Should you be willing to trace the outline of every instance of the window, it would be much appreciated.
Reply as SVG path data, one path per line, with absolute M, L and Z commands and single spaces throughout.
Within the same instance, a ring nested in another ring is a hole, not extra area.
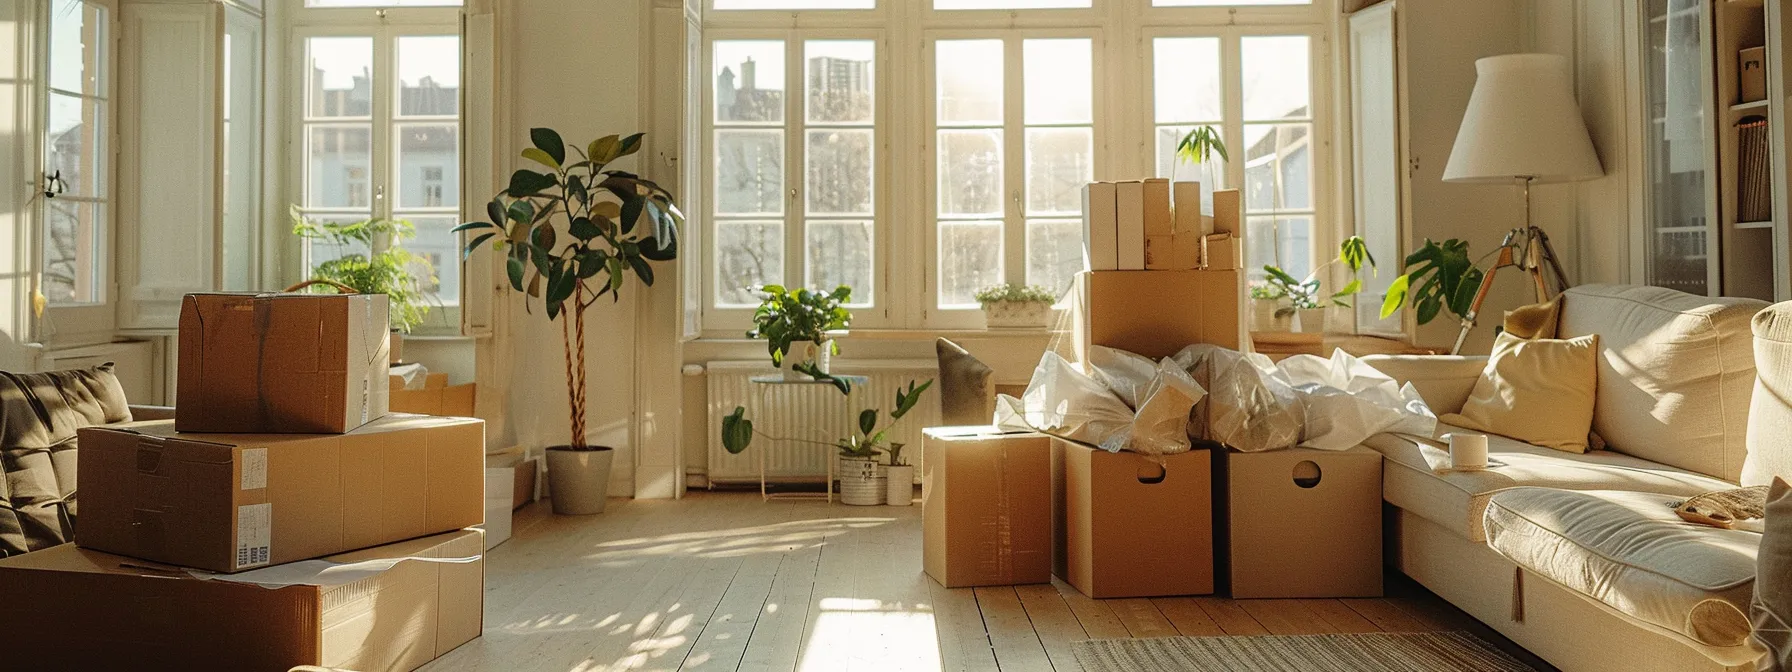
M 52 306 L 99 305 L 107 300 L 105 289 L 109 276 L 106 244 L 111 218 L 111 93 L 110 10 L 106 5 L 78 0 L 53 0 L 48 9 L 47 89 L 44 98 L 43 174 L 46 192 L 53 192 L 55 197 L 42 199 L 42 293 Z
M 711 335 L 732 336 L 747 325 L 764 284 L 825 288 L 852 285 L 856 328 L 966 329 L 983 324 L 974 293 L 999 282 L 1037 284 L 1063 293 L 1084 267 L 1080 190 L 1089 181 L 1163 176 L 1246 192 L 1248 247 L 1253 265 L 1276 263 L 1298 275 L 1313 269 L 1313 252 L 1336 240 L 1327 189 L 1329 160 L 1324 73 L 1311 67 L 1332 29 L 1329 5 L 1300 0 L 708 0 L 703 22 L 700 135 L 709 158 L 692 177 L 703 186 L 690 197 L 704 252 L 702 290 L 691 294 Z M 1180 164 L 1174 150 L 1184 133 L 1211 125 L 1225 138 L 1231 160 L 1207 165 Z
M 451 232 L 460 215 L 460 162 L 459 129 L 460 44 L 458 35 L 378 29 L 354 34 L 310 35 L 303 39 L 302 117 L 299 130 L 303 160 L 299 204 L 301 215 L 323 221 L 358 221 L 376 217 L 409 221 L 416 229 L 416 238 L 402 243 L 416 255 L 433 263 L 434 279 L 422 265 L 414 270 L 444 306 L 458 305 L 460 265 L 456 237 Z M 307 267 L 345 252 L 314 244 L 303 251 Z

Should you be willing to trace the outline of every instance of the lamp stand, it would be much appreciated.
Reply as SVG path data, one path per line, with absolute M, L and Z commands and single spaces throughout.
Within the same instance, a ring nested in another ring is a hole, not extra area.
M 1459 334 L 1450 354 L 1459 354 L 1471 330 L 1476 326 L 1478 316 L 1489 293 L 1499 270 L 1509 267 L 1525 271 L 1532 277 L 1538 303 L 1546 302 L 1569 286 L 1562 267 L 1546 233 L 1533 224 L 1531 212 L 1531 188 L 1535 176 L 1521 176 L 1524 198 L 1525 226 L 1509 231 L 1501 244 L 1496 261 L 1484 276 L 1467 314 L 1463 316 Z M 1544 275 L 1545 263 L 1556 279 L 1553 293 Z

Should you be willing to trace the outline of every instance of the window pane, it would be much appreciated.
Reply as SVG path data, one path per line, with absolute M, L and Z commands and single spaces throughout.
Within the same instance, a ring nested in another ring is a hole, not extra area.
M 1073 8 L 1087 8 L 1091 6 L 1090 0 L 934 0 L 934 8 L 938 10 L 1013 9 Z
M 715 41 L 712 48 L 715 82 L 716 122 L 783 122 L 785 100 L 785 69 L 784 42 L 776 40 L 755 41 Z
M 46 171 L 60 174 L 69 195 L 104 196 L 106 178 L 102 140 L 106 135 L 103 128 L 103 102 L 51 92 L 48 96 L 49 113 L 45 139 Z
M 1312 219 L 1307 216 L 1255 216 L 1247 218 L 1247 268 L 1256 270 L 1251 271 L 1252 279 L 1261 279 L 1263 265 L 1276 265 L 1298 279 L 1305 279 L 1313 270 L 1311 237 Z
M 940 308 L 968 308 L 977 306 L 974 296 L 976 292 L 1001 282 L 1004 276 L 1003 261 L 1003 223 L 999 221 L 945 221 L 939 223 L 939 293 L 938 300 Z
M 1025 124 L 1093 123 L 1092 108 L 1092 41 L 1088 39 L 1028 39 L 1023 42 L 1024 110 Z
M 1029 220 L 1027 224 L 1027 283 L 1046 287 L 1061 296 L 1068 291 L 1074 276 L 1085 268 L 1081 220 L 1071 219 Z
M 713 7 L 717 10 L 804 10 L 873 9 L 876 5 L 876 0 L 715 0 Z
M 1245 121 L 1311 118 L 1309 37 L 1305 36 L 1242 37 L 1240 46 L 1243 84 L 1243 111 Z
M 1224 164 L 1216 155 L 1212 161 L 1201 164 L 1188 163 L 1177 156 L 1176 151 L 1181 139 L 1193 128 L 1188 126 L 1159 126 L 1155 134 L 1157 176 L 1179 181 L 1194 181 L 1202 184 L 1202 214 L 1212 216 L 1212 193 L 1217 188 L 1223 188 L 1225 171 Z
M 306 7 L 349 7 L 412 6 L 462 6 L 462 0 L 306 0 Z
M 1071 215 L 1080 213 L 1082 206 L 1081 191 L 1083 186 L 1093 180 L 1093 132 L 1089 127 L 1069 128 L 1026 129 L 1027 213 L 1031 215 Z
M 459 165 L 457 124 L 404 124 L 395 128 L 398 143 L 397 176 L 398 208 L 442 208 L 459 207 Z
M 742 307 L 757 306 L 761 301 L 756 288 L 769 284 L 782 283 L 784 276 L 784 227 L 779 221 L 718 221 L 716 225 L 715 255 L 717 262 L 717 302 L 719 306 Z
M 1310 5 L 1313 0 L 1153 0 L 1153 6 L 1164 7 L 1209 6 L 1263 6 L 1286 5 Z
M 1000 125 L 1003 119 L 1003 44 L 1001 40 L 942 40 L 935 43 L 936 73 L 937 121 L 938 125 Z
M 99 292 L 99 244 L 103 238 L 104 206 L 98 203 L 73 201 L 65 199 L 47 199 L 44 206 L 45 220 L 43 244 L 44 262 L 42 292 L 51 304 L 99 303 L 102 299 Z
M 308 108 L 311 117 L 369 117 L 372 112 L 372 83 L 373 41 L 371 37 L 315 37 L 306 39 L 309 63 Z
M 832 129 L 808 132 L 807 211 L 811 214 L 850 215 L 871 215 L 873 210 L 873 130 Z
M 307 188 L 304 206 L 311 208 L 367 208 L 371 206 L 371 129 L 365 125 L 312 127 L 308 133 Z
M 455 36 L 406 36 L 397 38 L 399 90 L 400 99 L 398 108 L 400 116 L 453 116 L 459 113 L 460 57 L 459 37 Z
M 841 285 L 852 286 L 852 306 L 869 306 L 875 303 L 874 269 L 875 227 L 871 221 L 812 221 L 806 223 L 807 239 L 807 273 L 806 286 L 812 290 L 829 291 Z
M 783 214 L 783 168 L 784 132 L 780 130 L 717 130 L 716 135 L 717 163 L 716 168 L 716 212 L 720 214 Z
M 872 41 L 830 41 L 810 41 L 805 44 L 807 75 L 807 120 L 820 123 L 871 123 L 874 118 L 875 85 L 873 64 L 875 47 Z
M 102 97 L 106 97 L 105 82 L 102 69 L 105 62 L 104 48 L 106 44 L 106 8 L 99 5 L 90 5 L 78 0 L 53 0 L 50 4 L 49 37 L 49 75 L 51 88 L 67 92 Z
M 1249 124 L 1244 127 L 1247 147 L 1246 164 L 1246 207 L 1248 211 L 1312 210 L 1313 206 L 1312 185 L 1313 168 L 1312 161 L 1310 124 Z
M 422 262 L 412 268 L 412 275 L 418 279 L 422 290 L 431 294 L 444 305 L 457 305 L 459 297 L 460 267 L 456 237 L 451 231 L 458 221 L 453 217 L 405 216 L 401 214 L 399 218 L 409 220 L 414 226 L 416 237 L 404 243 L 404 247 Z
M 1003 185 L 1002 130 L 942 130 L 938 132 L 938 207 L 940 215 L 955 216 L 999 216 L 1004 212 Z
M 1154 42 L 1154 76 L 1155 120 L 1160 123 L 1219 122 L 1223 117 L 1223 102 L 1221 74 L 1220 40 L 1216 38 L 1156 38 Z

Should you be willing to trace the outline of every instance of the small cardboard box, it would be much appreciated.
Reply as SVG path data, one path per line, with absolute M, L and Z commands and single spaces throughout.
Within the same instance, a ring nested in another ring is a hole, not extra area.
M 924 571 L 946 588 L 1049 583 L 1051 575 L 1051 439 L 1035 433 L 1003 434 L 995 427 L 940 427 L 925 429 L 923 488 L 922 492 Z
M 1175 232 L 1174 221 L 1172 217 L 1171 186 L 1169 180 L 1161 178 L 1144 179 L 1143 188 L 1143 211 L 1145 235 L 1148 237 L 1156 235 L 1168 236 Z
M 1744 103 L 1766 100 L 1767 88 L 1766 82 L 1767 66 L 1765 47 L 1753 47 L 1738 50 L 1739 102 Z
M 484 513 L 484 424 L 477 419 L 393 415 L 344 435 L 244 435 L 177 433 L 169 421 L 145 422 L 80 429 L 81 463 L 77 476 L 82 508 L 75 541 L 85 548 L 218 572 L 237 572 L 256 567 L 304 560 L 479 525 Z
M 1117 348 L 1155 359 L 1171 356 L 1190 344 L 1207 343 L 1240 350 L 1245 342 L 1243 318 L 1243 274 L 1239 271 L 1188 270 L 1184 271 L 1100 271 L 1080 273 L 1075 280 L 1073 312 L 1075 348 L 1079 361 L 1086 361 L 1089 348 L 1096 345 Z
M 1208 270 L 1220 271 L 1237 270 L 1244 266 L 1242 239 L 1230 234 L 1217 233 L 1203 237 L 1201 247 L 1202 267 Z
M 1086 184 L 1083 190 L 1083 219 L 1086 263 L 1089 268 L 1097 270 L 1114 270 L 1118 268 L 1118 248 L 1117 197 L 1116 185 L 1110 181 Z
M 1191 234 L 1197 237 L 1211 232 L 1210 228 L 1203 224 L 1209 220 L 1204 218 L 1202 208 L 1203 202 L 1201 182 L 1175 182 L 1172 186 L 1174 201 L 1174 230 L 1177 235 Z
M 1213 223 L 1210 233 L 1224 233 L 1239 236 L 1245 235 L 1242 227 L 1243 207 L 1241 193 L 1236 188 L 1212 191 L 1213 209 Z
M 1151 458 L 1131 452 L 1111 453 L 1060 439 L 1052 439 L 1054 560 L 1052 572 L 1092 598 L 1144 597 L 1211 594 L 1214 586 L 1211 451 L 1199 450 L 1163 457 L 1161 465 Z
M 385 295 L 239 294 L 188 294 L 183 302 L 179 325 L 176 427 L 185 432 L 268 433 L 343 433 L 386 415 L 388 403 L 388 309 Z
M 1117 243 L 1117 269 L 1122 270 L 1145 270 L 1146 200 L 1145 182 L 1136 180 L 1116 183 Z
M 389 411 L 395 413 L 410 413 L 426 415 L 464 417 L 475 417 L 476 384 L 472 383 L 452 386 L 447 385 L 447 373 L 430 373 L 425 378 L 423 390 L 406 390 L 403 377 L 390 375 Z
M 483 566 L 479 531 L 460 531 L 327 558 L 334 563 L 348 563 L 415 558 L 453 559 L 457 562 L 406 561 L 342 585 L 291 585 L 296 581 L 324 582 L 314 568 L 282 567 L 292 576 L 277 587 L 196 578 L 182 570 L 68 545 L 0 560 L 0 591 L 15 608 L 0 611 L 0 628 L 25 645 L 9 647 L 5 667 L 24 670 L 228 670 L 248 672 L 283 672 L 299 664 L 358 670 L 413 670 L 481 635 L 483 608 Z
M 1221 568 L 1234 598 L 1309 598 L 1374 597 L 1383 595 L 1382 541 L 1382 456 L 1361 446 L 1343 452 L 1297 449 L 1252 453 L 1224 453 L 1221 505 L 1225 530 Z

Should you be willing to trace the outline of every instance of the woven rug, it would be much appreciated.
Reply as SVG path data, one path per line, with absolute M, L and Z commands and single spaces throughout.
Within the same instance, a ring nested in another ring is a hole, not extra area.
M 1091 640 L 1072 643 L 1075 656 L 1086 672 L 1469 672 L 1535 672 L 1532 668 L 1465 632 L 1338 634 L 1301 636 L 1177 637 L 1142 639 Z

